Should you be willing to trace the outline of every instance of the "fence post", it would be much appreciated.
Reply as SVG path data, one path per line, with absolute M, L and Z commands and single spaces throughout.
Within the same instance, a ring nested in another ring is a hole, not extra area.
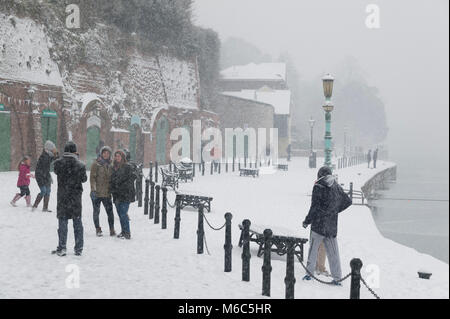
M 350 199 L 353 200 L 353 182 L 351 182 L 350 185 L 350 193 L 349 196 L 350 194 Z
M 163 229 L 167 229 L 167 189 L 168 188 L 164 187 L 162 189 L 163 194 L 162 209 L 161 214 L 162 212 L 161 227 Z
M 138 178 L 136 180 L 136 193 L 138 202 L 138 206 L 139 208 L 142 207 L 143 202 L 142 204 L 143 195 L 142 186 L 143 176 L 142 169 L 140 169 Z
M 351 284 L 350 295 L 350 299 L 360 299 L 360 284 L 361 276 L 360 271 L 362 267 L 363 264 L 361 260 L 357 258 L 353 258 L 350 263 L 351 269 Z
M 287 243 L 287 252 L 286 271 L 285 284 L 286 288 L 285 297 L 287 299 L 294 299 L 294 292 L 295 284 L 296 280 L 294 274 L 294 241 L 290 239 Z
M 221 172 L 221 168 L 222 162 L 220 161 L 218 165 L 218 173 L 220 176 Z
M 270 297 L 271 283 L 271 273 L 272 269 L 271 262 L 271 254 L 272 238 L 273 232 L 269 229 L 265 229 L 264 232 L 264 257 L 262 269 L 263 275 L 262 291 L 262 295 Z
M 160 205 L 160 190 L 161 188 L 158 184 L 155 188 L 156 195 L 155 206 L 154 224 L 159 224 Z
M 145 181 L 145 187 L 144 204 L 144 215 L 148 215 L 149 211 L 149 191 L 150 181 L 151 180 L 147 179 Z
M 149 219 L 153 219 L 154 217 L 154 208 L 155 202 L 154 200 L 155 196 L 154 191 L 155 193 L 155 184 L 152 180 L 152 182 L 150 182 L 150 206 L 149 215 Z
M 225 253 L 224 264 L 224 272 L 231 272 L 232 268 L 232 242 L 231 229 L 232 223 L 231 225 L 232 217 L 233 217 L 231 213 L 227 212 L 225 215 L 226 224 L 225 233 L 225 242 L 224 247 Z
M 149 175 L 150 182 L 154 181 L 153 180 L 153 162 L 150 162 L 150 166 Z
M 158 183 L 158 163 L 156 160 L 155 165 L 155 183 Z
M 179 239 L 180 228 L 181 216 L 181 195 L 176 195 L 176 211 L 174 221 L 175 221 L 174 234 L 174 239 Z
M 199 205 L 198 212 L 198 220 L 197 239 L 197 254 L 203 254 L 204 246 L 204 234 L 203 205 Z
M 251 223 L 250 220 L 247 219 L 243 221 L 243 242 L 242 263 L 242 280 L 247 282 L 250 281 L 250 260 L 251 256 L 250 251 L 250 238 L 249 231 Z

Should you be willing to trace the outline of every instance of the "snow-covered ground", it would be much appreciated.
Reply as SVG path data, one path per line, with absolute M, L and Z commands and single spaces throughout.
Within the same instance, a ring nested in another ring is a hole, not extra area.
M 214 197 L 211 214 L 206 215 L 215 226 L 222 226 L 225 212 L 233 212 L 233 272 L 223 273 L 223 251 L 224 231 L 213 231 L 205 225 L 206 237 L 210 254 L 196 255 L 196 235 L 197 213 L 189 208 L 182 211 L 180 240 L 173 239 L 174 209 L 168 208 L 168 230 L 162 230 L 144 215 L 142 209 L 133 204 L 130 210 L 132 241 L 125 241 L 107 236 L 100 238 L 95 237 L 88 183 L 83 194 L 83 218 L 85 233 L 85 249 L 82 257 L 75 257 L 71 249 L 73 245 L 73 230 L 69 227 L 68 256 L 63 258 L 50 255 L 57 243 L 57 221 L 54 213 L 31 212 L 22 200 L 16 209 L 8 205 L 16 190 L 17 172 L 0 173 L 0 243 L 0 298 L 256 298 L 261 298 L 262 258 L 256 257 L 257 245 L 252 243 L 251 282 L 241 282 L 241 250 L 237 245 L 239 237 L 238 224 L 247 217 L 255 224 L 287 229 L 298 236 L 307 237 L 309 231 L 302 228 L 301 223 L 308 211 L 311 189 L 317 172 L 307 168 L 307 158 L 296 158 L 289 165 L 289 171 L 262 175 L 258 178 L 242 177 L 232 173 L 210 176 L 197 176 L 193 183 L 181 184 L 180 191 L 204 194 Z M 340 215 L 338 235 L 343 274 L 350 272 L 349 261 L 356 256 L 364 262 L 362 274 L 382 298 L 449 298 L 449 265 L 382 237 L 367 207 L 353 206 Z M 329 287 L 316 282 L 302 282 L 304 271 L 296 261 L 295 273 L 296 279 L 295 298 L 348 298 L 350 281 L 346 280 L 342 287 Z M 337 171 L 340 183 L 354 182 L 356 189 L 377 172 L 394 164 L 381 162 L 378 169 L 368 169 L 363 165 Z M 284 298 L 285 259 L 272 255 L 272 298 Z M 66 279 L 75 274 L 73 264 L 79 269 L 80 288 L 67 288 Z M 420 268 L 433 272 L 431 280 L 418 279 L 417 272 Z M 101 220 L 103 231 L 107 231 L 106 215 L 102 207 Z M 365 288 L 361 286 L 361 298 L 373 298 Z M 31 191 L 34 198 L 38 191 L 36 183 L 32 181 Z M 56 196 L 52 196 L 50 208 L 56 209 Z M 174 201 L 174 194 L 169 192 L 169 201 Z M 116 216 L 116 231 L 121 229 Z

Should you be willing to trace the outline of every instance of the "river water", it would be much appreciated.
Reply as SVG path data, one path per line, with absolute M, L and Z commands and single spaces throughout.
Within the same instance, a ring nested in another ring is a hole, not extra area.
M 435 257 L 447 263 L 449 262 L 449 183 L 448 166 L 444 168 L 434 165 L 425 165 L 412 161 L 399 161 L 397 169 L 397 181 L 390 184 L 388 189 L 378 191 L 379 199 L 370 202 L 375 221 L 381 233 L 386 237 L 399 243 Z M 413 199 L 425 199 L 438 201 L 411 200 Z

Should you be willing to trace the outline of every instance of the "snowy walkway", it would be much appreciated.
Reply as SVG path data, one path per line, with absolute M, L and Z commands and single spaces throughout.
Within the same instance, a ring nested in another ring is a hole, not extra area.
M 83 195 L 83 219 L 85 231 L 85 249 L 82 257 L 75 257 L 70 249 L 73 245 L 73 230 L 69 228 L 68 257 L 62 258 L 50 255 L 57 242 L 57 221 L 54 213 L 30 212 L 21 200 L 19 208 L 11 208 L 8 203 L 16 191 L 17 172 L 0 173 L 0 241 L 2 245 L 0 252 L 0 298 L 254 298 L 261 298 L 262 259 L 256 257 L 257 245 L 252 243 L 251 280 L 248 284 L 241 281 L 241 250 L 237 246 L 239 235 L 238 224 L 246 218 L 259 225 L 271 225 L 288 229 L 302 237 L 308 237 L 308 231 L 300 226 L 309 207 L 311 190 L 317 170 L 307 169 L 307 159 L 294 159 L 287 172 L 278 172 L 257 178 L 239 177 L 237 173 L 196 177 L 195 183 L 181 184 L 181 191 L 200 193 L 214 197 L 211 214 L 206 215 L 215 226 L 222 226 L 224 212 L 233 212 L 233 273 L 223 273 L 223 244 L 224 232 L 214 232 L 205 225 L 206 238 L 211 255 L 196 255 L 196 234 L 197 212 L 187 209 L 182 211 L 180 240 L 173 240 L 173 225 L 174 209 L 169 208 L 167 230 L 162 230 L 145 216 L 135 203 L 130 210 L 132 241 L 125 241 L 109 237 L 95 238 L 88 184 Z M 374 289 L 383 298 L 449 298 L 449 270 L 448 265 L 430 256 L 422 254 L 382 237 L 377 229 L 368 207 L 354 206 L 341 215 L 338 234 L 343 272 L 348 274 L 350 259 L 360 257 L 364 264 L 362 275 L 375 285 L 371 278 L 379 278 L 379 288 Z M 345 281 L 343 287 L 328 287 L 316 282 L 301 282 L 304 271 L 296 262 L 295 298 L 349 298 L 349 280 Z M 363 183 L 380 170 L 393 164 L 381 162 L 378 169 L 368 169 L 363 165 L 338 171 L 340 184 L 353 182 L 358 190 Z M 272 298 L 284 298 L 285 259 L 273 255 Z M 66 288 L 66 265 L 78 265 L 80 272 L 80 287 L 73 289 Z M 418 279 L 417 271 L 423 267 L 434 273 L 429 281 Z M 106 216 L 102 207 L 101 220 L 104 231 L 107 230 Z M 360 298 L 373 298 L 363 286 Z M 33 180 L 31 189 L 33 198 L 39 189 Z M 55 195 L 49 207 L 56 209 Z M 175 197 L 170 192 L 169 198 L 172 203 Z M 116 230 L 121 229 L 116 217 Z M 373 276 L 379 268 L 379 277 Z

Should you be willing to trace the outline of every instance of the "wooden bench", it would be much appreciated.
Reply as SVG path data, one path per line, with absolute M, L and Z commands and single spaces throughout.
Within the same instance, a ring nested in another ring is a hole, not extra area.
M 278 164 L 278 168 L 279 170 L 288 171 L 288 164 Z
M 188 167 L 184 165 L 180 164 L 175 164 L 176 171 L 179 175 L 179 180 L 186 182 L 189 181 L 187 180 L 193 181 L 194 176 L 193 175 L 193 167 Z
M 188 206 L 193 207 L 198 209 L 201 205 L 209 212 L 211 212 L 211 201 L 214 199 L 211 197 L 204 196 L 189 194 L 182 194 L 178 193 L 177 196 L 179 196 L 180 202 L 180 208 L 182 209 Z
M 259 169 L 253 168 L 241 168 L 240 171 L 240 176 L 248 176 L 259 177 Z
M 161 173 L 162 177 L 162 183 L 161 187 L 172 187 L 174 190 L 178 188 L 179 184 L 179 175 L 180 174 L 171 172 L 166 169 L 162 168 L 160 168 Z
M 308 239 L 299 237 L 291 232 L 292 231 L 278 227 L 264 227 L 252 224 L 249 231 L 250 238 L 250 242 L 256 242 L 259 246 L 257 256 L 260 257 L 264 254 L 264 230 L 267 228 L 271 229 L 273 234 L 272 239 L 272 247 L 271 251 L 276 253 L 280 256 L 284 256 L 287 252 L 288 242 L 294 242 L 294 253 L 302 262 L 304 259 L 304 246 L 308 241 Z M 242 247 L 243 243 L 243 228 L 242 224 L 238 224 L 241 231 L 239 242 L 239 247 Z

